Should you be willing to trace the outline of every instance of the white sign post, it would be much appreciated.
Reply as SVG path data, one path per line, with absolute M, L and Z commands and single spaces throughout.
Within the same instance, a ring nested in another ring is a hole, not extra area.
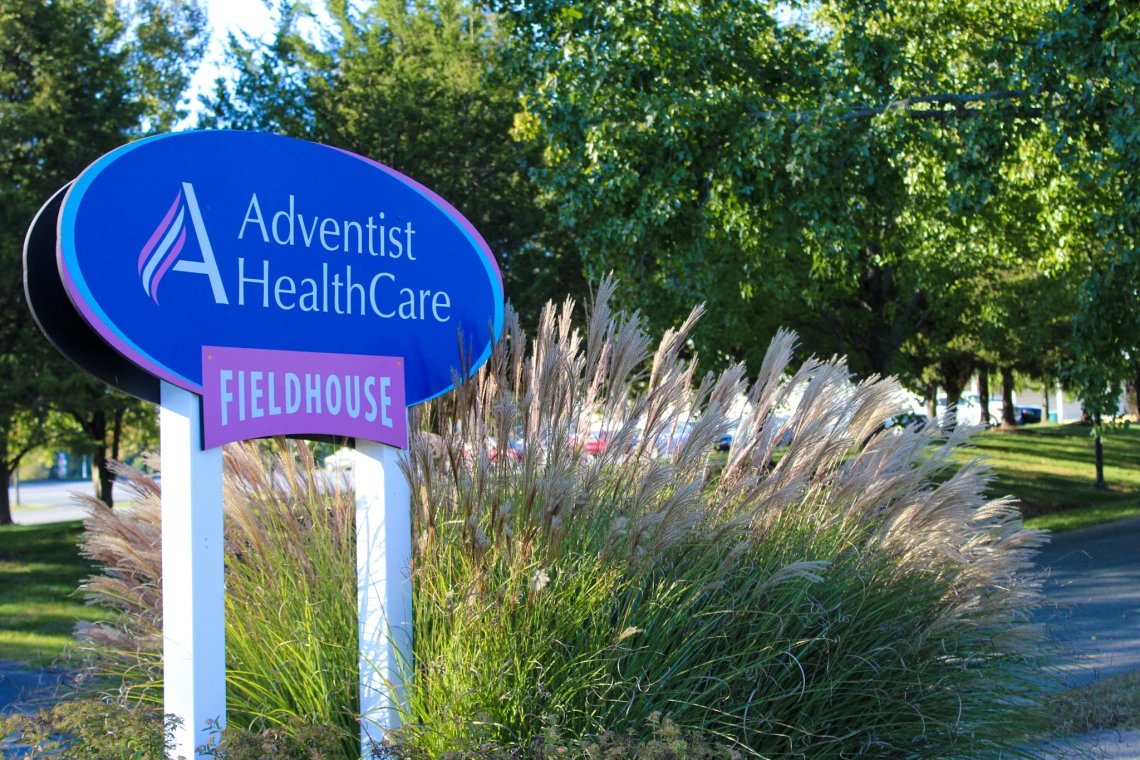
M 174 757 L 195 758 L 195 749 L 209 739 L 208 721 L 216 721 L 219 730 L 225 722 L 225 635 L 222 448 L 203 450 L 199 396 L 164 381 L 161 386 L 162 536 L 164 711 L 183 720 L 175 735 Z
M 201 450 L 200 397 L 166 382 L 162 383 L 161 432 L 163 487 L 162 491 L 164 711 L 183 719 L 175 735 L 175 756 L 194 757 L 196 748 L 207 743 L 212 732 L 225 726 L 224 530 L 221 447 Z M 399 448 L 358 439 L 354 458 L 357 543 L 361 736 L 362 757 L 372 741 L 381 742 L 385 731 L 399 727 L 402 685 L 410 678 L 412 661 L 411 514 L 409 485 L 398 464 Z
M 409 485 L 398 464 L 399 449 L 386 445 L 358 439 L 354 459 L 356 507 L 361 736 L 361 752 L 367 758 L 368 742 L 382 740 L 384 731 L 397 728 L 401 721 L 399 709 L 404 685 L 410 679 L 412 662 L 412 588 L 410 576 L 412 553 L 412 524 Z

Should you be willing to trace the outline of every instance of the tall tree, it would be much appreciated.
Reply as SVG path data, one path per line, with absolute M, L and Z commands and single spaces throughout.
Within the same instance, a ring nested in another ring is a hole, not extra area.
M 5 451 L 5 468 L 19 462 L 12 455 L 28 445 L 12 441 L 13 422 L 22 412 L 24 430 L 42 427 L 46 400 L 35 368 L 43 366 L 46 352 L 26 306 L 20 277 L 23 235 L 40 204 L 99 153 L 117 146 L 123 132 L 138 122 L 142 109 L 131 100 L 117 17 L 107 13 L 106 3 L 69 0 L 47 3 L 36 0 L 3 0 L 0 4 L 0 279 L 0 451 Z M 10 522 L 6 481 L 0 501 L 0 522 Z
M 20 261 L 24 233 L 41 203 L 96 158 L 152 127 L 167 126 L 181 115 L 179 103 L 195 56 L 200 54 L 204 17 L 196 0 L 145 0 L 121 7 L 99 0 L 0 0 L 0 429 L 0 450 L 8 452 L 4 465 L 13 465 L 13 454 L 27 446 L 13 441 L 13 420 L 21 420 L 19 428 L 47 436 L 43 413 L 51 406 L 67 414 L 76 397 L 73 393 L 52 394 L 69 375 L 101 392 L 106 389 L 58 358 L 35 328 L 23 296 Z M 6 487 L 0 501 L 0 523 L 9 519 Z
M 229 62 L 237 73 L 234 82 L 220 81 L 208 105 L 207 125 L 268 131 L 325 143 L 373 158 L 420 181 L 454 204 L 486 237 L 503 270 L 506 294 L 526 320 L 535 321 L 545 300 L 586 293 L 579 260 L 562 235 L 553 233 L 527 172 L 544 161 L 540 145 L 511 139 L 520 84 L 506 76 L 500 64 L 502 41 L 494 18 L 474 0 L 373 0 L 361 3 L 327 2 L 321 8 L 329 23 L 320 23 L 310 35 L 304 22 L 315 17 L 305 4 L 291 0 L 278 5 L 277 32 L 271 41 L 229 38 Z
M 205 53 L 209 41 L 207 13 L 198 0 L 121 0 L 119 16 L 124 19 L 127 33 L 123 48 L 126 58 L 125 65 L 130 76 L 132 97 L 143 109 L 143 119 L 138 128 L 147 132 L 164 132 L 172 129 L 189 116 L 187 91 L 192 75 Z
M 1082 220 L 1091 233 L 1083 236 L 1070 266 L 1083 277 L 1078 305 L 1073 320 L 1065 378 L 1079 396 L 1094 425 L 1097 487 L 1104 487 L 1101 435 L 1107 428 L 1106 417 L 1115 415 L 1120 386 L 1135 377 L 1135 357 L 1140 356 L 1140 165 L 1140 126 L 1133 113 L 1140 94 L 1140 6 L 1109 0 L 1072 0 L 1056 18 L 1056 24 L 1033 50 L 1030 85 L 1040 96 L 1044 118 L 1055 134 L 1055 151 L 1090 204 L 1083 208 Z
M 938 310 L 949 285 L 989 263 L 948 232 L 979 216 L 1000 180 L 1001 157 L 1016 146 L 1017 134 L 1040 115 L 1022 90 L 1023 41 L 1040 31 L 1051 2 L 893 1 L 842 0 L 813 3 L 811 24 L 787 23 L 778 2 L 649 3 L 627 0 L 599 5 L 552 1 L 502 5 L 525 88 L 519 129 L 547 145 L 547 162 L 535 171 L 539 185 L 558 206 L 560 223 L 578 240 L 591 275 L 614 269 L 624 276 L 626 298 L 662 324 L 680 318 L 680 304 L 707 299 L 711 314 L 694 338 L 705 353 L 724 359 L 756 359 L 761 329 L 782 321 L 798 326 L 809 350 L 847 353 L 862 373 L 892 371 L 905 345 Z

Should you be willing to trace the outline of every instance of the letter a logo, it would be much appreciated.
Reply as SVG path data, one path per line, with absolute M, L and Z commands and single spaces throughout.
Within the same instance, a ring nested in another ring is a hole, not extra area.
M 215 303 L 228 305 L 228 301 L 192 184 L 184 182 L 180 191 L 163 219 L 143 248 L 138 259 L 138 272 L 145 293 L 158 305 L 158 288 L 166 272 L 171 269 L 179 272 L 203 274 L 209 277 Z M 202 255 L 202 261 L 178 260 L 184 248 L 187 236 L 186 218 L 188 211 Z

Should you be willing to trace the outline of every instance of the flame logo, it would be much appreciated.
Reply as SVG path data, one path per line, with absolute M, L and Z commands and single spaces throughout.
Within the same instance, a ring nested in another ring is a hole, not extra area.
M 163 219 L 143 248 L 138 259 L 138 270 L 144 290 L 158 305 L 157 291 L 162 278 L 174 263 L 182 251 L 186 241 L 187 232 L 185 225 L 186 208 L 183 202 L 183 194 L 181 189 Z

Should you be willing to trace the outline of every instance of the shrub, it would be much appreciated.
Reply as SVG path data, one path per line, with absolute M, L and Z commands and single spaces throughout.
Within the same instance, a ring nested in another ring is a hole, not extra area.
M 672 760 L 742 760 L 743 754 L 729 744 L 709 740 L 698 735 L 687 735 L 668 717 L 652 714 L 644 727 L 646 736 L 618 736 L 611 732 L 578 740 L 563 740 L 552 726 L 526 743 L 507 746 L 466 740 L 465 746 L 434 755 L 413 743 L 387 743 L 376 751 L 374 756 L 396 760 Z
M 27 760 L 154 760 L 169 756 L 177 718 L 162 715 L 156 708 L 99 700 L 81 700 L 61 703 L 48 710 L 0 719 L 0 742 L 7 736 L 27 749 L 17 756 Z M 510 747 L 468 743 L 467 747 L 432 758 L 413 745 L 387 743 L 370 749 L 369 757 L 392 760 L 549 760 L 567 758 L 618 760 L 740 760 L 740 752 L 698 737 L 686 737 L 671 719 L 653 716 L 648 725 L 650 738 L 620 737 L 609 733 L 583 742 L 564 742 L 553 732 L 537 737 L 527 745 Z M 329 760 L 344 757 L 340 727 L 308 723 L 293 717 L 285 725 L 258 731 L 231 725 L 215 735 L 199 754 L 219 760 Z
M 19 757 L 28 760 L 156 760 L 168 757 L 173 748 L 173 732 L 179 722 L 174 716 L 163 716 L 157 708 L 106 700 L 64 701 L 50 709 L 31 714 L 20 714 L 0 720 L 0 740 L 9 737 L 27 748 Z M 284 726 L 255 731 L 232 725 L 213 736 L 201 756 L 227 760 L 332 760 L 343 757 L 343 732 L 336 726 L 313 724 L 292 718 Z
M 0 741 L 10 738 L 26 747 L 26 752 L 17 756 L 25 760 L 49 759 L 54 760 L 153 760 L 164 757 L 173 746 L 172 735 L 178 721 L 172 717 L 164 718 L 159 710 L 151 708 L 126 709 L 118 703 L 98 700 L 82 700 L 61 703 L 50 709 L 33 714 L 18 714 L 5 718 L 0 717 Z
M 418 409 L 404 468 L 412 488 L 414 517 L 415 673 L 398 750 L 434 758 L 482 747 L 522 757 L 554 731 L 572 751 L 627 751 L 615 736 L 653 738 L 652 718 L 666 714 L 677 731 L 767 758 L 877 756 L 985 758 L 1031 756 L 1027 742 L 1041 730 L 1042 671 L 1051 651 L 1027 619 L 1040 599 L 1030 560 L 1043 536 L 1023 528 L 1010 499 L 986 500 L 987 470 L 974 459 L 961 464 L 968 429 L 915 428 L 886 432 L 882 423 L 903 410 L 903 392 L 894 378 L 853 383 L 843 361 L 810 360 L 789 372 L 795 339 L 785 332 L 775 338 L 753 385 L 746 386 L 741 365 L 700 379 L 685 346 L 700 312 L 664 337 L 653 353 L 639 317 L 610 312 L 611 282 L 601 284 L 583 336 L 571 325 L 572 304 L 546 309 L 530 345 L 512 313 L 487 365 L 451 393 Z M 342 727 L 348 756 L 355 691 L 355 638 L 351 506 L 341 495 L 316 490 L 304 446 L 283 450 L 272 466 L 248 445 L 227 449 L 227 634 L 240 650 L 230 652 L 231 725 L 288 730 L 293 717 Z M 124 613 L 117 625 L 89 629 L 105 673 L 155 675 L 157 510 L 135 517 L 97 513 L 88 549 L 111 573 L 88 586 L 95 601 L 114 601 Z M 741 393 L 749 399 L 725 462 L 710 456 Z
M 283 725 L 256 732 L 240 726 L 228 726 L 212 741 L 201 755 L 219 760 L 264 760 L 268 758 L 275 760 L 334 760 L 345 757 L 343 744 L 344 734 L 339 726 L 313 724 L 292 717 Z

